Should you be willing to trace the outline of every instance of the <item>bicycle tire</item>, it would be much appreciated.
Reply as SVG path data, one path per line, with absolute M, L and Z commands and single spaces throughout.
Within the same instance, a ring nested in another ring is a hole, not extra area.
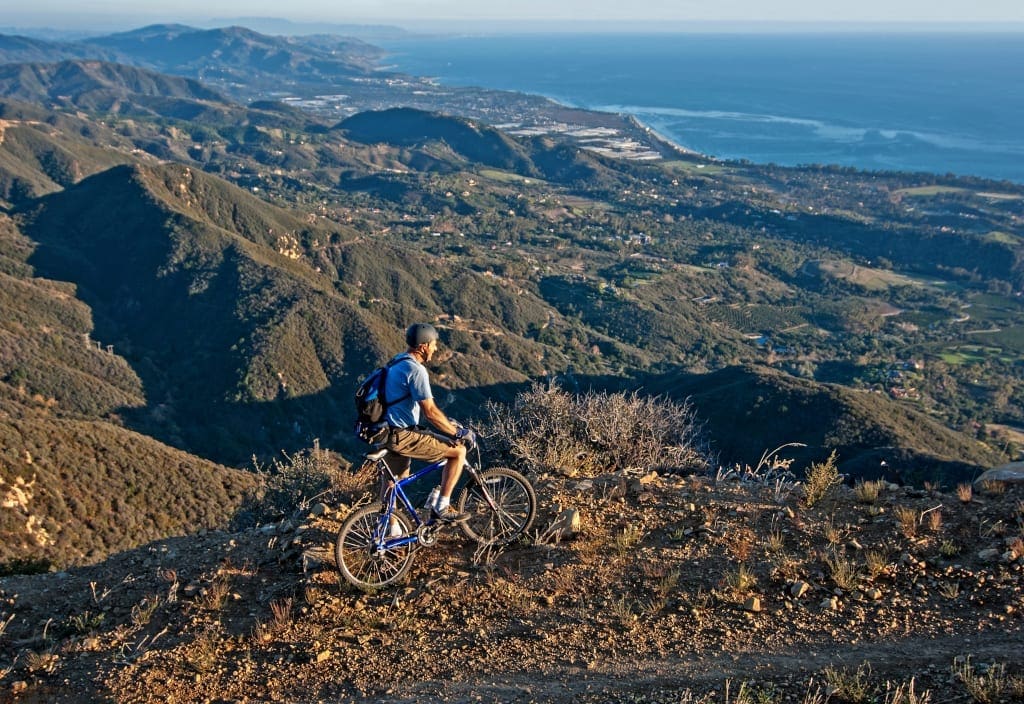
M 507 468 L 491 468 L 481 473 L 481 480 L 487 485 L 498 511 L 493 511 L 476 483 L 472 482 L 463 489 L 457 501 L 457 510 L 470 514 L 469 520 L 457 524 L 465 536 L 484 545 L 506 545 L 523 535 L 533 523 L 536 513 L 536 497 L 534 489 L 530 483 L 522 474 Z
M 404 576 L 410 570 L 414 557 L 414 543 L 379 551 L 373 548 L 381 510 L 376 506 L 367 506 L 353 513 L 346 519 L 338 533 L 335 546 L 336 565 L 343 578 L 352 585 L 364 589 L 377 589 L 393 584 Z M 395 511 L 392 516 L 402 527 L 404 536 L 411 533 L 410 520 L 401 514 Z

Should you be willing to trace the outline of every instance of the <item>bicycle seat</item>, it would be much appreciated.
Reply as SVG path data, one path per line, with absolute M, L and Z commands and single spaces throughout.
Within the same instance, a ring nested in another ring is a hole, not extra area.
M 372 461 L 376 461 L 381 459 L 388 453 L 387 448 L 368 453 L 365 455 L 366 459 Z

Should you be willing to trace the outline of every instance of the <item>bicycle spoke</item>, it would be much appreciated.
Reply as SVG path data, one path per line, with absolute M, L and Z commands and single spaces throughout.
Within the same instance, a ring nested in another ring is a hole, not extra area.
M 412 564 L 413 546 L 408 544 L 387 548 L 382 546 L 378 536 L 389 530 L 389 523 L 381 521 L 380 513 L 376 509 L 367 508 L 353 515 L 341 529 L 336 546 L 336 559 L 343 576 L 354 585 L 362 587 L 380 587 L 392 583 L 404 575 Z M 408 530 L 400 518 L 394 517 L 402 523 L 403 530 Z
M 460 509 L 471 514 L 469 520 L 463 524 L 463 533 L 479 542 L 492 543 L 507 543 L 526 531 L 534 518 L 535 500 L 531 488 L 525 478 L 512 470 L 494 469 L 482 474 L 486 490 L 493 503 L 487 501 L 481 486 L 471 486 L 465 490 L 460 500 Z

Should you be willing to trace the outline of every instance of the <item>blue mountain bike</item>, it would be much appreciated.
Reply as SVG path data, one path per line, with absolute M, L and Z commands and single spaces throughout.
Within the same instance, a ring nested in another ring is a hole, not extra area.
M 444 460 L 427 465 L 405 479 L 398 479 L 384 459 L 387 450 L 380 450 L 366 455 L 366 460 L 375 465 L 384 490 L 381 505 L 372 505 L 356 510 L 343 523 L 336 540 L 335 553 L 337 567 L 346 581 L 359 588 L 381 588 L 394 584 L 408 572 L 418 549 L 436 544 L 440 528 L 453 524 L 434 520 L 428 507 L 418 513 L 408 495 L 410 485 L 435 473 L 439 484 Z M 505 546 L 523 535 L 531 526 L 536 514 L 536 494 L 530 482 L 518 472 L 505 468 L 493 468 L 481 471 L 467 460 L 462 475 L 468 478 L 455 503 L 458 511 L 469 514 L 468 520 L 455 524 L 469 538 L 483 545 Z

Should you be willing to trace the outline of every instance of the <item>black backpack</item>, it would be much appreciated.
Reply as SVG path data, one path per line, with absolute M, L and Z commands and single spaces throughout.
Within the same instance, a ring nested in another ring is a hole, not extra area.
M 389 369 L 397 363 L 412 358 L 407 355 L 403 355 L 388 362 L 385 366 L 377 368 L 362 381 L 355 393 L 355 404 L 357 416 L 354 431 L 357 437 L 370 444 L 376 444 L 383 441 L 387 430 L 386 414 L 388 407 L 411 396 L 411 391 L 399 398 L 389 402 L 385 398 L 385 386 Z

